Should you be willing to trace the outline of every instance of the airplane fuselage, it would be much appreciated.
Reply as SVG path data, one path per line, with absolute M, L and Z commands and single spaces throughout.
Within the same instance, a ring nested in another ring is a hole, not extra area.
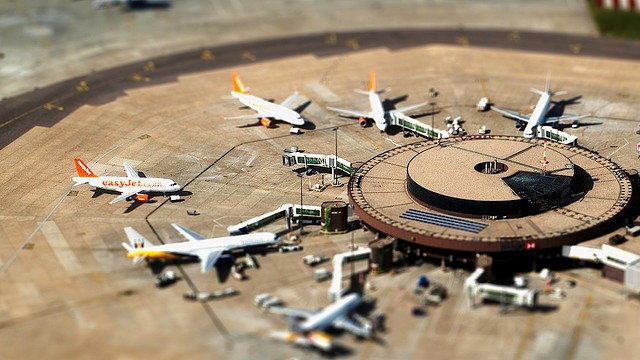
M 281 105 L 272 103 L 253 95 L 245 94 L 235 91 L 231 91 L 231 95 L 242 103 L 255 111 L 260 115 L 266 117 L 271 117 L 275 119 L 284 121 L 293 125 L 301 126 L 305 124 L 305 121 L 300 114 L 293 110 Z
M 97 177 L 74 177 L 73 180 L 77 182 L 83 182 L 100 189 L 124 193 L 135 190 L 141 190 L 141 192 L 152 192 L 163 193 L 179 191 L 182 187 L 172 180 L 163 178 L 137 178 L 125 177 L 103 176 Z
M 318 313 L 313 315 L 303 322 L 298 325 L 298 330 L 304 332 L 315 330 L 321 330 L 330 326 L 338 318 L 347 314 L 356 308 L 360 303 L 360 295 L 353 293 L 341 298 L 334 303 L 328 306 Z
M 381 101 L 378 94 L 374 91 L 370 90 L 368 95 L 369 99 L 370 108 L 369 117 L 374 120 L 376 126 L 381 132 L 385 131 L 388 125 L 387 119 L 385 117 L 385 112 Z
M 217 249 L 228 251 L 235 249 L 252 247 L 273 245 L 278 242 L 277 236 L 272 233 L 261 232 L 263 233 L 256 233 L 218 238 L 167 244 L 154 246 L 150 248 L 141 248 L 128 253 L 128 257 L 133 258 L 143 256 L 150 258 L 171 258 L 177 256 L 196 256 L 197 252 L 202 250 Z
M 524 130 L 523 135 L 526 138 L 532 138 L 536 136 L 536 132 L 538 127 L 544 125 L 546 120 L 546 115 L 549 109 L 551 102 L 551 94 L 548 92 L 543 92 L 540 96 L 539 100 L 536 104 L 528 122 Z

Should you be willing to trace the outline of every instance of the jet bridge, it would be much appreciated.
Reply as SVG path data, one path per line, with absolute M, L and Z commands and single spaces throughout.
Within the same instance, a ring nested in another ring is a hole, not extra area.
M 274 222 L 282 218 L 286 218 L 288 229 L 292 220 L 298 222 L 299 222 L 302 214 L 305 222 L 319 223 L 321 219 L 321 207 L 319 206 L 306 205 L 292 204 L 284 204 L 277 209 L 269 212 L 268 212 L 245 221 L 235 225 L 228 226 L 227 230 L 230 235 L 235 235 L 246 234 L 250 232 Z
M 312 154 L 300 152 L 288 152 L 282 155 L 283 165 L 287 166 L 300 165 L 304 165 L 305 167 L 314 166 L 332 169 L 332 172 L 337 169 L 350 176 L 354 174 L 356 170 L 352 165 L 352 163 L 335 155 Z M 337 160 L 337 166 L 336 163 L 336 158 Z
M 369 273 L 371 268 L 370 264 L 371 250 L 372 249 L 363 247 L 356 250 L 338 254 L 333 257 L 333 271 L 331 284 L 327 295 L 332 302 L 340 298 L 343 294 L 345 290 L 343 287 L 343 281 L 346 276 L 353 276 L 354 274 Z M 343 273 L 343 269 L 346 264 L 351 264 L 352 268 L 346 275 Z
M 445 130 L 441 130 L 433 128 L 430 126 L 408 116 L 396 111 L 389 112 L 390 124 L 395 125 L 400 127 L 404 130 L 408 130 L 416 133 L 430 139 L 441 139 L 449 137 L 449 132 Z
M 573 146 L 577 145 L 577 137 L 549 126 L 539 126 L 537 130 L 537 137 L 547 139 L 558 142 L 562 144 Z
M 479 300 L 489 300 L 503 304 L 514 305 L 531 308 L 536 308 L 538 301 L 538 291 L 531 289 L 513 287 L 479 282 L 484 273 L 484 268 L 478 268 L 464 281 L 464 287 L 470 308 L 475 308 Z

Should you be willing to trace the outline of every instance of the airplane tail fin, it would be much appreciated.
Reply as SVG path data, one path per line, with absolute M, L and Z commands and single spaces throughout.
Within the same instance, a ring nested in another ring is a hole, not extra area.
M 545 90 L 544 92 L 531 87 L 531 91 L 539 95 L 541 95 L 545 93 L 549 94 L 551 97 L 561 95 L 563 95 L 567 93 L 566 91 L 561 91 L 553 92 L 551 89 L 550 78 L 551 76 L 550 71 L 547 75 L 545 85 Z
M 375 92 L 376 90 L 376 86 L 375 73 L 373 69 L 370 70 L 369 83 L 369 91 L 371 91 Z
M 96 177 L 96 176 L 90 168 L 79 158 L 75 158 L 74 161 L 77 173 L 79 177 Z
M 234 72 L 233 74 L 232 72 L 232 79 L 234 91 L 245 94 L 249 93 L 242 83 L 238 74 Z
M 123 242 L 122 245 L 128 252 L 128 256 L 133 258 L 133 263 L 137 264 L 144 260 L 146 256 L 137 254 L 133 255 L 131 254 L 144 248 L 150 248 L 154 246 L 151 242 L 131 227 L 124 228 L 124 229 L 130 243 Z
M 124 247 L 128 249 L 130 248 L 134 250 L 137 249 L 147 248 L 151 248 L 155 246 L 155 245 L 134 229 L 131 227 L 125 227 L 124 230 L 129 240 L 130 247 Z
M 550 84 L 550 78 L 551 76 L 550 71 L 547 75 L 545 87 L 545 92 L 549 92 L 551 91 Z

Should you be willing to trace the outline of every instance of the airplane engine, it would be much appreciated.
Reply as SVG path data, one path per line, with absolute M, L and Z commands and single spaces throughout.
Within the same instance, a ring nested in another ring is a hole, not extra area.
M 524 123 L 520 121 L 517 121 L 515 125 L 516 128 L 519 129 L 523 128 L 524 127 Z
M 359 117 L 358 122 L 362 127 L 366 127 L 367 125 L 367 119 L 366 119 L 363 117 Z
M 265 127 L 268 128 L 272 125 L 271 124 L 272 121 L 266 118 L 261 118 L 260 120 L 260 124 Z
M 139 202 L 144 203 L 149 201 L 149 195 L 147 194 L 136 194 L 135 199 L 135 200 Z

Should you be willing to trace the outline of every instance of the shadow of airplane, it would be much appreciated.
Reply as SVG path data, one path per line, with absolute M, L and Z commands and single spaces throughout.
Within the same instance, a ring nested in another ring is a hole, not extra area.
M 582 97 L 582 95 L 579 95 L 569 99 L 565 99 L 551 102 L 552 104 L 551 108 L 548 111 L 546 115 L 548 117 L 557 117 L 563 115 L 567 106 L 579 104 Z

